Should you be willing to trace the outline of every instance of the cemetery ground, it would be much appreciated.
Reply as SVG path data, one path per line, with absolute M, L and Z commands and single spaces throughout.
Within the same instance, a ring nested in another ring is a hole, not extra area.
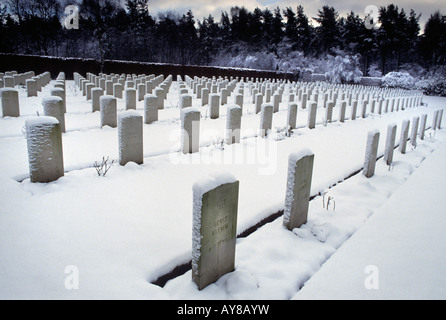
M 19 86 L 20 116 L 0 118 L 0 177 L 1 181 L 0 248 L 0 299 L 223 299 L 414 298 L 445 299 L 446 293 L 445 258 L 443 254 L 446 248 L 444 207 L 446 139 L 444 129 L 432 129 L 435 111 L 446 107 L 446 98 L 423 96 L 424 104 L 392 112 L 369 112 L 365 118 L 359 117 L 350 120 L 351 106 L 347 105 L 345 123 L 338 120 L 340 104 L 334 105 L 332 122 L 327 123 L 324 105 L 319 101 L 314 130 L 307 127 L 309 108 L 298 108 L 296 128 L 287 136 L 288 83 L 278 110 L 273 115 L 272 129 L 266 138 L 259 134 L 260 114 L 256 114 L 251 94 L 245 89 L 240 143 L 224 144 L 227 105 L 220 106 L 218 119 L 211 119 L 209 109 L 192 93 L 192 105 L 201 112 L 199 152 L 184 155 L 180 150 L 181 137 L 179 83 L 173 81 L 156 122 L 143 125 L 143 163 L 119 164 L 118 128 L 100 125 L 100 112 L 91 112 L 92 106 L 73 81 L 66 80 L 66 97 L 65 132 L 62 136 L 65 175 L 51 183 L 31 183 L 29 173 L 25 121 L 43 113 L 42 99 L 50 93 L 54 79 L 35 97 L 28 97 L 24 88 Z M 284 209 L 289 154 L 308 148 L 315 154 L 308 222 L 290 231 L 285 228 L 281 216 L 247 236 L 238 238 L 236 244 L 235 270 L 199 291 L 192 279 L 191 270 L 172 279 L 163 286 L 153 284 L 159 277 L 192 260 L 193 183 L 216 172 L 228 172 L 239 181 L 237 234 L 241 234 L 264 219 Z M 397 144 L 403 121 L 410 120 L 410 129 L 414 118 L 427 114 L 427 129 L 423 140 L 418 139 L 415 147 L 408 142 L 405 155 L 396 150 L 390 167 L 381 157 L 377 162 L 374 175 L 367 179 L 362 173 L 368 133 L 377 129 L 380 133 L 377 156 L 383 156 L 388 125 L 397 124 Z M 105 176 L 99 176 L 93 164 L 104 157 L 115 161 Z M 117 99 L 118 114 L 126 109 L 124 99 Z M 143 114 L 144 101 L 137 101 L 136 113 Z M 232 104 L 234 94 L 227 99 Z

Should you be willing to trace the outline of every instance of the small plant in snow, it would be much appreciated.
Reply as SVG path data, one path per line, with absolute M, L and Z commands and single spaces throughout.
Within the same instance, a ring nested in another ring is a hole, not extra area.
M 105 158 L 105 156 L 102 157 L 102 161 L 103 162 L 99 163 L 96 161 L 95 160 L 94 167 L 99 177 L 100 176 L 105 176 L 112 166 L 114 162 L 114 160 L 112 160 L 109 164 L 109 157 Z
M 69 88 L 71 92 L 73 95 L 73 96 L 77 96 L 78 92 L 77 87 L 73 85 L 69 85 Z
M 326 191 L 323 195 L 322 201 L 323 203 L 323 208 L 327 210 L 327 211 L 330 210 L 331 207 L 332 211 L 335 211 L 336 203 L 333 197 L 329 195 L 326 197 L 327 192 Z
M 223 138 L 219 136 L 218 136 L 214 139 L 213 140 L 213 144 L 215 148 L 222 150 L 224 150 L 224 144 L 225 142 Z

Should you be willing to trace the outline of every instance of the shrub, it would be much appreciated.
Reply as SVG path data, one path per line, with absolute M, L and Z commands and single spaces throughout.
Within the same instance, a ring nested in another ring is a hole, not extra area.
M 424 94 L 428 95 L 437 96 L 445 96 L 446 98 L 446 78 L 441 77 L 437 77 L 437 78 L 422 80 L 417 83 L 417 89 L 422 90 Z
M 405 72 L 389 72 L 389 73 L 385 75 L 382 79 L 382 86 L 388 88 L 398 88 L 410 90 L 415 88 L 415 80 L 409 73 Z

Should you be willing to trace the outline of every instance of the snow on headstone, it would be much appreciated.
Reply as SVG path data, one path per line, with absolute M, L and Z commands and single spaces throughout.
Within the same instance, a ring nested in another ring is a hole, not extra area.
M 43 116 L 44 117 L 35 117 L 25 121 L 27 143 L 30 179 L 31 182 L 47 183 L 56 180 L 64 175 L 62 140 L 61 128 L 59 122 L 56 118 Z
M 378 130 L 373 130 L 368 133 L 366 149 L 364 164 L 363 174 L 368 178 L 372 177 L 374 174 L 377 155 L 378 150 L 379 136 L 380 134 Z
M 119 162 L 122 166 L 131 161 L 139 164 L 143 164 L 143 117 L 137 112 L 133 110 L 128 110 L 119 114 L 118 121 L 119 155 Z
M 45 116 L 53 117 L 57 119 L 59 121 L 60 127 L 61 132 L 65 133 L 65 119 L 63 105 L 63 100 L 61 97 L 57 96 L 50 96 L 42 99 L 43 110 Z
M 307 222 L 309 204 L 311 188 L 311 184 L 314 160 L 314 154 L 308 149 L 304 149 L 298 152 L 290 154 L 288 161 L 288 166 L 287 183 L 284 212 L 283 223 L 287 229 L 292 230 L 299 227 Z
M 114 96 L 105 95 L 100 97 L 100 113 L 101 127 L 105 126 L 109 126 L 113 128 L 117 127 L 117 100 Z
M 263 137 L 267 136 L 272 127 L 273 109 L 273 105 L 269 103 L 263 103 L 261 107 L 260 128 L 260 136 Z
M 402 124 L 401 134 L 400 139 L 399 145 L 399 149 L 402 154 L 405 154 L 406 152 L 406 148 L 408 136 L 410 121 L 408 120 L 404 120 Z
M 394 124 L 389 124 L 387 130 L 386 143 L 385 147 L 384 160 L 388 166 L 391 164 L 393 160 L 393 156 L 395 145 L 395 141 L 396 135 L 397 125 L 393 123 Z
M 181 144 L 181 149 L 184 154 L 198 152 L 199 150 L 199 144 L 200 122 L 200 110 L 193 107 L 181 109 Z
M 218 173 L 201 179 L 194 183 L 193 188 L 193 215 L 192 262 L 192 276 L 193 280 L 197 285 L 199 290 L 216 281 L 225 274 L 233 271 L 235 267 L 235 255 L 238 205 L 239 182 L 233 175 L 226 173 Z
M 242 110 L 240 106 L 233 104 L 235 105 L 230 105 L 227 107 L 227 111 L 226 134 L 226 140 L 227 144 L 240 143 L 241 126 L 241 122 Z
M 2 106 L 3 117 L 19 117 L 20 115 L 19 99 L 18 90 L 17 90 L 13 88 L 5 88 L 7 87 L 0 89 L 0 91 Z

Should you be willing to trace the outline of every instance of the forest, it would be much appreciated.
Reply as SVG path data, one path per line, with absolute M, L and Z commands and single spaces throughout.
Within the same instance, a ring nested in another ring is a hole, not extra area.
M 150 11 L 150 0 L 126 0 L 122 6 L 117 0 L 6 0 L 0 6 L 0 52 L 9 53 L 91 58 L 101 61 L 106 59 L 139 61 L 188 65 L 207 65 L 293 72 L 327 73 L 336 68 L 350 69 L 353 77 L 360 76 L 381 77 L 392 71 L 405 71 L 418 78 L 440 73 L 444 76 L 446 60 L 446 18 L 439 11 L 431 14 L 422 31 L 419 22 L 421 14 L 391 4 L 379 8 L 378 21 L 370 21 L 370 17 L 362 17 L 353 11 L 341 17 L 334 7 L 326 5 L 319 9 L 316 17 L 307 16 L 303 6 L 266 9 L 257 8 L 251 11 L 243 7 L 235 6 L 228 11 L 223 11 L 220 17 L 209 16 L 197 19 L 191 10 L 183 14 L 173 11 L 162 12 L 153 17 Z M 78 28 L 66 28 L 63 23 L 67 16 L 66 6 L 74 4 L 78 7 Z M 352 82 L 351 76 L 346 82 Z

